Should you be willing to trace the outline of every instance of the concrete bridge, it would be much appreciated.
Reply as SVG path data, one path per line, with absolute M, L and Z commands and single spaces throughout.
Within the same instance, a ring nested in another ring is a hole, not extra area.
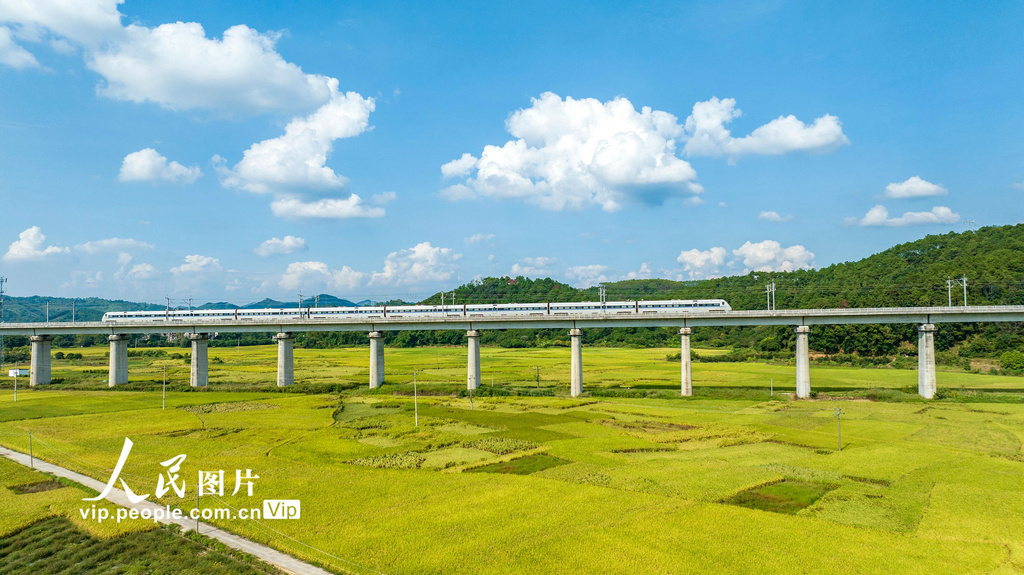
M 295 331 L 366 331 L 370 341 L 370 388 L 377 388 L 385 382 L 383 331 L 412 330 L 466 330 L 468 344 L 467 387 L 475 390 L 480 384 L 479 331 L 486 329 L 560 328 L 569 330 L 571 345 L 570 394 L 577 398 L 583 391 L 582 330 L 589 328 L 624 327 L 678 327 L 681 340 L 681 394 L 692 395 L 690 339 L 693 327 L 719 326 L 792 325 L 796 334 L 796 396 L 807 399 L 811 392 L 808 350 L 812 325 L 916 323 L 919 333 L 919 395 L 931 399 L 936 393 L 934 334 L 939 323 L 1024 322 L 1024 306 L 977 306 L 973 307 L 921 307 L 707 312 L 703 313 L 683 312 L 555 314 L 469 316 L 452 314 L 423 317 L 355 318 L 300 318 L 289 315 L 252 319 L 210 319 L 201 317 L 153 321 L 10 323 L 0 324 L 3 335 L 28 335 L 31 343 L 30 383 L 34 386 L 51 383 L 51 341 L 56 334 L 107 334 L 110 345 L 109 383 L 110 387 L 128 382 L 127 349 L 131 334 L 174 333 L 188 334 L 192 344 L 190 384 L 204 387 L 208 381 L 208 341 L 211 333 L 253 332 L 275 332 L 278 349 L 277 386 L 294 384 L 293 344 Z

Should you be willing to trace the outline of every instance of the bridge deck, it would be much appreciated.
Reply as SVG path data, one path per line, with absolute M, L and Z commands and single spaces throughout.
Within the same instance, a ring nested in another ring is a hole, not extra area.
M 199 320 L 92 322 L 45 322 L 0 324 L 0 332 L 6 335 L 119 334 L 165 333 L 351 331 L 524 329 L 547 328 L 579 329 L 613 327 L 675 327 L 775 325 L 900 324 L 995 322 L 1024 322 L 1024 306 L 974 306 L 970 307 L 925 307 L 832 309 L 758 310 L 695 313 L 689 312 L 669 312 L 613 314 L 583 314 L 504 316 L 465 316 L 461 315 L 372 318 L 323 318 L 297 319 L 284 317 L 236 320 Z

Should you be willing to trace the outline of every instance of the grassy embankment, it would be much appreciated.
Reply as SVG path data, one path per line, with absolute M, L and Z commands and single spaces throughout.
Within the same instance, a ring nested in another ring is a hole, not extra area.
M 1024 570 L 1024 496 L 1021 491 L 1024 403 L 801 401 L 766 397 L 715 399 L 714 392 L 739 388 L 762 389 L 771 376 L 779 387 L 792 389 L 792 365 L 695 364 L 696 389 L 711 395 L 689 399 L 667 398 L 678 385 L 678 363 L 664 361 L 669 350 L 588 350 L 584 357 L 586 386 L 664 388 L 666 399 L 527 397 L 469 399 L 442 395 L 419 397 L 419 427 L 410 396 L 373 394 L 364 389 L 366 348 L 346 350 L 297 350 L 297 375 L 311 385 L 350 381 L 355 388 L 338 395 L 221 392 L 273 380 L 273 349 L 210 351 L 225 363 L 211 365 L 212 389 L 201 393 L 170 392 L 167 411 L 161 410 L 159 390 L 120 393 L 54 389 L 22 391 L 15 406 L 10 389 L 0 393 L 0 443 L 24 451 L 31 430 L 39 457 L 106 480 L 126 435 L 136 442 L 125 475 L 135 490 L 152 490 L 162 462 L 179 453 L 189 454 L 182 469 L 190 490 L 183 502 L 169 496 L 160 502 L 190 508 L 196 470 L 225 469 L 230 492 L 235 469 L 252 469 L 259 475 L 253 499 L 242 495 L 204 500 L 203 505 L 258 506 L 263 499 L 301 499 L 300 521 L 218 521 L 220 526 L 344 571 L 427 572 L 801 572 L 1010 573 Z M 812 385 L 834 397 L 854 388 L 898 389 L 915 385 L 915 371 L 812 368 Z M 568 368 L 565 350 L 483 350 L 485 367 L 510 376 L 540 364 L 548 387 Z M 463 349 L 439 349 L 435 376 L 449 383 L 423 383 L 426 392 L 456 389 L 464 378 Z M 1021 388 L 1022 379 L 942 371 L 939 385 L 989 390 Z M 435 350 L 388 350 L 393 373 L 427 364 Z M 843 408 L 843 451 L 837 451 L 834 407 Z M 134 374 L 163 373 L 156 360 L 148 368 L 133 358 Z M 40 517 L 28 511 L 8 520 L 28 524 Z M 393 383 L 384 394 L 407 388 Z M 55 377 L 68 372 L 55 362 Z

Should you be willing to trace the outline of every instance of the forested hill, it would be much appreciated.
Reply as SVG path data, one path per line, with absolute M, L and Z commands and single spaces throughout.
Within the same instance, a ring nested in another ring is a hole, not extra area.
M 947 278 L 967 278 L 969 305 L 1024 304 L 1024 223 L 1012 226 L 987 227 L 974 231 L 927 236 L 919 240 L 899 245 L 861 260 L 832 265 L 822 269 L 787 272 L 752 272 L 746 275 L 685 282 L 656 279 L 622 281 L 605 284 L 608 300 L 724 298 L 735 309 L 763 309 L 766 304 L 765 283 L 774 278 L 776 306 L 780 309 L 794 308 L 925 306 L 945 306 L 948 300 Z M 598 300 L 597 287 L 580 290 L 553 280 L 503 277 L 485 279 L 458 287 L 445 295 L 445 302 L 468 303 L 528 302 Z M 953 282 L 953 305 L 963 305 L 963 289 Z M 440 293 L 424 301 L 430 304 L 441 303 Z

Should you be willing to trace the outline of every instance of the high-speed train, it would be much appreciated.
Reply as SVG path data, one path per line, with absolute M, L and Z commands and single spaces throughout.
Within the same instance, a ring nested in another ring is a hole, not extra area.
M 711 313 L 728 311 L 732 309 L 724 299 L 702 299 L 695 300 L 627 301 L 607 302 L 472 304 L 433 306 L 394 306 L 295 308 L 142 311 L 136 312 L 108 312 L 103 315 L 102 321 L 111 323 L 148 321 L 157 322 L 174 322 L 220 320 L 247 321 L 285 319 L 383 319 L 440 317 L 491 318 L 506 316 L 634 315 L 668 313 Z

